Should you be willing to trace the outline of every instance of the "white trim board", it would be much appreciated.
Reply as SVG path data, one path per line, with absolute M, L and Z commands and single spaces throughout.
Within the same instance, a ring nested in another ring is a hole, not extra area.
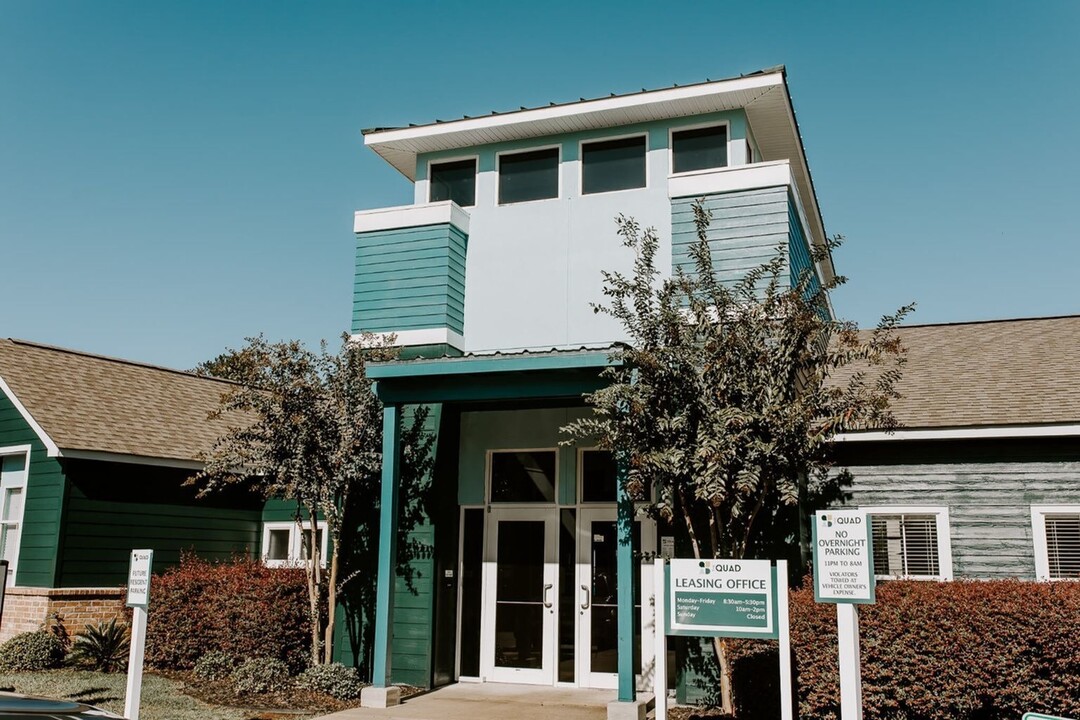
M 382 332 L 371 333 L 381 342 L 386 342 L 390 336 L 394 336 L 394 346 L 417 346 L 441 344 L 446 344 L 463 351 L 465 347 L 465 340 L 463 336 L 448 328 L 429 328 L 423 329 Z M 361 334 L 353 333 L 350 337 L 350 342 L 361 342 L 362 338 Z
M 858 442 L 955 439 L 1006 438 L 1039 437 L 1057 437 L 1080 436 L 1080 424 L 1061 425 L 1017 426 L 990 426 L 978 428 L 950 428 L 911 430 L 853 432 L 838 434 L 832 439 L 836 442 Z
M 0 388 L 12 403 L 23 418 L 30 426 L 46 448 L 48 457 L 61 457 L 62 453 L 56 444 L 50 437 L 19 400 L 4 379 L 0 376 Z
M 1074 578 L 1050 578 L 1048 546 L 1045 521 L 1047 515 L 1063 514 L 1067 515 L 1080 514 L 1080 505 L 1052 505 L 1040 504 L 1031 506 L 1032 534 L 1036 580 L 1057 582 L 1071 580 L 1075 582 Z
M 437 202 L 376 209 L 354 212 L 354 233 L 373 232 L 441 224 L 450 224 L 460 229 L 465 235 L 469 233 L 470 216 L 466 211 L 451 200 Z
M 188 460 L 184 459 L 142 456 L 104 451 L 80 450 L 67 449 L 64 453 L 64 458 L 153 466 L 178 468 L 182 469 L 201 470 L 206 464 L 196 460 Z

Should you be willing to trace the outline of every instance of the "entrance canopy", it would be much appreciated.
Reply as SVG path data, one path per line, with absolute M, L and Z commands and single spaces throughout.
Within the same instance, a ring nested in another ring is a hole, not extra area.
M 580 400 L 582 395 L 595 391 L 606 384 L 601 375 L 603 369 L 613 364 L 611 348 L 593 349 L 578 349 L 504 354 L 500 353 L 395 361 L 369 364 L 367 376 L 375 382 L 375 393 L 385 404 L 399 404 L 517 400 L 571 399 Z

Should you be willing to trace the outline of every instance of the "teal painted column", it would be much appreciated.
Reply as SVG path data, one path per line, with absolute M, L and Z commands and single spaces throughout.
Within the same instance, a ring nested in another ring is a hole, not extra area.
M 626 489 L 628 465 L 626 454 L 619 451 L 617 455 L 617 575 L 618 637 L 618 701 L 636 701 L 636 684 L 634 664 L 634 590 L 639 581 L 639 574 L 636 570 L 633 553 L 634 505 Z
M 376 597 L 374 654 L 372 685 L 378 688 L 390 687 L 391 683 L 392 634 L 398 523 L 399 514 L 398 509 L 400 471 L 400 424 L 401 408 L 397 405 L 385 405 L 383 413 L 383 445 L 380 505 L 380 516 Z

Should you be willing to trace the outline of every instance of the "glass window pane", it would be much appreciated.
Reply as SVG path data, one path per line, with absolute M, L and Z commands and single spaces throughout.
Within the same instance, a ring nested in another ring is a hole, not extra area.
M 559 187 L 559 149 L 550 149 L 499 156 L 499 203 L 503 204 L 553 198 L 558 197 Z
M 461 600 L 462 604 L 460 642 L 460 672 L 463 677 L 480 677 L 480 641 L 482 610 L 482 584 L 484 509 L 468 509 L 464 511 L 461 567 L 462 565 L 461 588 Z
M 291 529 L 270 529 L 268 535 L 268 546 L 266 549 L 266 558 L 270 560 L 289 561 L 289 549 Z
M 715 126 L 672 133 L 673 172 L 680 173 L 703 169 L 725 167 L 727 163 L 727 126 Z
M 3 504 L 3 514 L 1 519 L 5 521 L 18 522 L 22 518 L 23 498 L 23 488 L 19 487 L 5 489 Z
M 502 667 L 540 668 L 543 660 L 543 638 L 545 525 L 543 521 L 503 521 L 498 523 L 495 626 L 495 664 Z
M 873 542 L 874 568 L 876 575 L 922 577 L 936 576 L 940 574 L 936 520 L 935 515 L 873 515 L 871 519 Z
M 555 502 L 556 451 L 523 451 L 521 452 L 493 452 L 491 458 L 491 502 Z
M 560 513 L 560 523 L 558 552 L 559 556 L 558 666 L 558 681 L 573 683 L 576 677 L 576 631 L 575 622 L 578 609 L 577 601 L 579 589 L 576 582 L 577 559 L 576 534 L 576 509 L 562 509 Z
M 608 451 L 591 450 L 581 452 L 582 472 L 582 502 L 616 502 L 617 491 L 616 464 L 612 453 Z
M 26 456 L 22 454 L 10 455 L 0 456 L 0 473 L 4 474 L 22 472 L 25 468 Z
M 309 556 L 308 548 L 311 541 L 310 532 L 310 528 L 305 528 L 301 537 L 301 553 L 302 559 L 307 560 Z M 319 527 L 316 531 L 316 540 L 320 553 L 320 561 L 322 564 L 326 560 L 325 556 L 321 554 L 323 547 L 323 529 Z
M 582 149 L 582 193 L 587 194 L 646 187 L 646 137 L 640 136 L 631 138 L 585 144 Z
M 431 172 L 429 194 L 429 200 L 433 202 L 451 200 L 463 207 L 475 205 L 476 159 L 469 159 L 454 162 L 431 164 Z

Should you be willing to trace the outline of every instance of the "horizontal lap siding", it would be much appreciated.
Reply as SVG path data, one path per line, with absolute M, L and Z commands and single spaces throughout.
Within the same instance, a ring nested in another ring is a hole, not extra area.
M 53 587 L 56 577 L 56 565 L 64 492 L 64 476 L 59 462 L 54 458 L 48 457 L 46 449 L 36 434 L 5 394 L 0 393 L 0 447 L 29 444 L 31 449 L 18 563 L 15 580 L 17 585 L 35 587 Z
M 789 236 L 790 280 L 792 286 L 796 286 L 803 272 L 810 272 L 811 275 L 807 289 L 808 294 L 815 294 L 820 288 L 820 283 L 813 269 L 813 262 L 809 246 L 799 217 L 793 202 L 789 202 L 788 214 L 790 231 Z
M 252 555 L 258 551 L 260 540 L 261 502 L 246 497 L 231 506 L 220 497 L 198 500 L 194 498 L 194 489 L 182 487 L 184 471 L 147 466 L 83 465 L 70 472 L 58 587 L 123 585 L 126 581 L 130 550 L 137 547 L 154 548 L 154 571 L 158 572 L 178 563 L 182 552 L 193 552 L 202 559 L 225 560 L 237 555 Z
M 1080 504 L 1080 464 L 1079 460 L 1050 462 L 943 463 L 928 464 L 860 466 L 850 468 L 854 476 L 852 503 L 861 506 L 890 505 L 936 505 L 949 507 L 954 573 L 958 577 L 999 578 L 1015 577 L 1034 579 L 1034 557 L 1030 510 L 1032 504 Z
M 353 321 L 353 331 L 385 332 L 446 327 L 458 333 L 464 333 L 465 268 L 467 236 L 454 226 L 443 224 L 357 234 Z
M 704 207 L 712 212 L 712 220 L 707 233 L 715 273 L 721 282 L 732 285 L 742 279 L 748 271 L 774 258 L 778 252 L 785 253 L 791 244 L 790 205 L 787 188 L 778 187 L 705 196 L 703 200 Z M 696 269 L 690 250 L 697 238 L 692 207 L 698 198 L 681 198 L 672 200 L 672 237 L 673 267 L 693 274 Z

